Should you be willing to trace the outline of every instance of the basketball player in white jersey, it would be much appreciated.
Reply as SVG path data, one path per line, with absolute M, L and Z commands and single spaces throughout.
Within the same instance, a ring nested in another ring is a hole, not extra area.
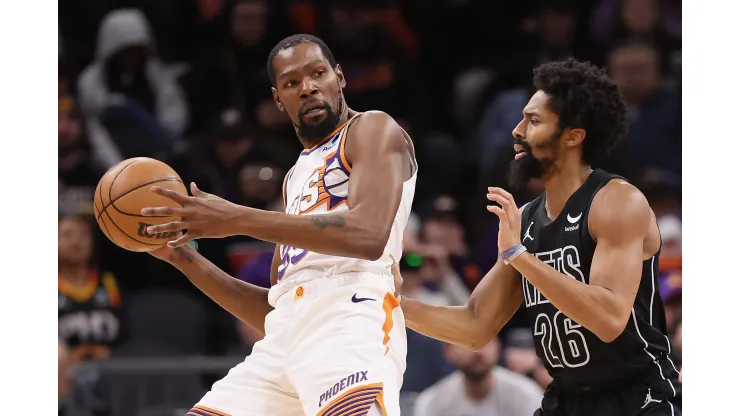
M 254 346 L 253 353 L 218 382 L 188 414 L 197 415 L 271 416 L 296 415 L 400 415 L 399 396 L 406 355 L 405 324 L 393 290 L 392 259 L 401 257 L 403 233 L 414 197 L 417 167 L 410 138 L 388 114 L 375 111 L 359 113 L 348 108 L 343 99 L 344 75 L 325 43 L 310 35 L 294 35 L 280 42 L 269 55 L 268 70 L 273 84 L 272 93 L 277 107 L 288 114 L 305 149 L 283 182 L 285 213 L 268 212 L 236 205 L 191 186 L 192 197 L 157 188 L 152 190 L 179 203 L 183 208 L 145 208 L 143 216 L 180 216 L 180 221 L 150 228 L 149 232 L 188 230 L 179 238 L 153 254 L 181 270 L 194 284 L 225 309 L 266 336 Z M 195 238 L 217 238 L 241 234 L 277 243 L 272 265 L 272 286 L 269 291 L 232 278 L 197 253 L 186 243 Z

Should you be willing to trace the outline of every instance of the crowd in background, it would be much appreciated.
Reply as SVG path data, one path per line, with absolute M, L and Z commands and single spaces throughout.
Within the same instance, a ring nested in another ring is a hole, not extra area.
M 538 64 L 571 56 L 604 66 L 620 87 L 628 107 L 628 132 L 603 169 L 623 175 L 644 192 L 657 216 L 662 236 L 660 291 L 665 305 L 676 366 L 681 363 L 681 3 L 677 0 L 539 0 L 534 2 L 387 0 L 61 0 L 59 6 L 59 268 L 60 414 L 109 415 L 112 409 L 98 375 L 66 371 L 81 362 L 116 357 L 246 356 L 260 336 L 212 303 L 173 268 L 151 256 L 119 249 L 104 237 L 92 219 L 92 197 L 99 178 L 119 160 L 143 155 L 168 162 L 186 182 L 237 203 L 263 209 L 279 209 L 283 177 L 302 149 L 288 117 L 273 104 L 266 67 L 268 53 L 279 40 L 294 33 L 310 33 L 325 40 L 346 74 L 345 100 L 354 111 L 381 110 L 393 116 L 413 138 L 420 168 L 413 211 L 404 238 L 404 294 L 430 303 L 463 305 L 474 287 L 497 260 L 497 218 L 486 210 L 485 188 L 506 185 L 506 172 L 513 153 L 511 133 L 532 93 L 531 71 Z M 408 330 L 408 367 L 403 385 L 408 415 L 532 415 L 550 378 L 534 354 L 532 334 L 519 312 L 493 342 L 477 353 L 446 345 Z M 199 252 L 232 275 L 268 288 L 273 245 L 244 236 L 199 241 Z M 543 191 L 542 184 L 533 179 L 527 191 L 514 195 L 521 205 Z M 223 373 L 198 378 L 197 394 Z

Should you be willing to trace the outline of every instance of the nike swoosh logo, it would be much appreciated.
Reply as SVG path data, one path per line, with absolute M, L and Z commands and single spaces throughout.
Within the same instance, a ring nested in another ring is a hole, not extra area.
M 581 214 L 574 218 L 569 215 L 571 214 L 567 214 L 567 219 L 569 222 L 573 224 L 577 223 L 580 219 L 582 215 L 582 212 Z
M 351 299 L 353 303 L 357 303 L 365 301 L 375 301 L 375 299 L 369 298 L 357 298 L 357 294 L 354 294 L 352 298 Z

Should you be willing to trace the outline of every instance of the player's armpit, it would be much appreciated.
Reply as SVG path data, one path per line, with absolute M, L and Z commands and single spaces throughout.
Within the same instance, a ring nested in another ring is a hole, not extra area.
M 462 346 L 475 350 L 481 349 L 496 336 L 503 326 L 509 321 L 523 301 L 521 278 L 516 270 L 499 260 L 475 288 L 466 306 L 432 306 L 402 296 L 401 304 L 407 327 L 419 333 L 445 342 Z

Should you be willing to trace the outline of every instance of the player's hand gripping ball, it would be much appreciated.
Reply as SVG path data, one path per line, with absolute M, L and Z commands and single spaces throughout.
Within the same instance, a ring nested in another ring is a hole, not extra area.
M 94 213 L 99 226 L 108 239 L 120 247 L 134 252 L 149 252 L 164 246 L 169 241 L 177 237 L 177 233 L 173 231 L 149 233 L 147 227 L 181 220 L 177 215 L 162 215 L 146 217 L 141 214 L 142 209 L 149 206 L 164 206 L 179 209 L 179 204 L 171 199 L 152 192 L 151 187 L 154 185 L 180 195 L 187 195 L 187 190 L 178 174 L 169 165 L 154 159 L 141 157 L 124 160 L 113 167 L 99 180 L 94 197 Z
M 192 196 L 187 195 L 159 185 L 152 186 L 151 190 L 162 197 L 170 200 L 165 204 L 152 204 L 140 210 L 141 214 L 148 218 L 162 218 L 166 217 L 173 220 L 165 223 L 161 222 L 146 229 L 151 234 L 175 234 L 187 230 L 182 236 L 167 244 L 171 247 L 179 247 L 197 238 L 221 238 L 233 235 L 233 220 L 241 214 L 243 208 L 215 195 L 201 191 L 194 182 L 190 187 Z

